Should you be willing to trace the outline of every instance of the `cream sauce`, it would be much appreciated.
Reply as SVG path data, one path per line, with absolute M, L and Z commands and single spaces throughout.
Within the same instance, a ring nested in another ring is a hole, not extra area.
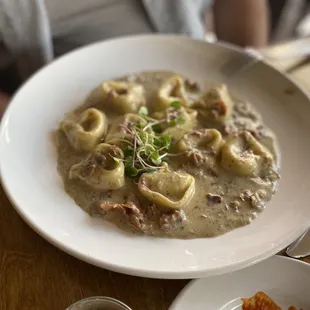
M 135 182 L 130 178 L 126 177 L 124 187 L 114 191 L 99 191 L 91 188 L 79 180 L 72 180 L 68 178 L 70 168 L 75 164 L 80 162 L 89 153 L 85 152 L 78 152 L 72 148 L 63 132 L 58 130 L 58 170 L 64 182 L 65 190 L 81 208 L 93 216 L 102 216 L 98 208 L 99 203 L 126 203 L 130 195 L 138 198 L 140 202 L 145 224 L 143 229 L 138 229 L 133 226 L 127 217 L 118 212 L 111 212 L 104 216 L 105 219 L 114 223 L 123 230 L 163 237 L 184 238 L 212 237 L 223 234 L 234 229 L 251 223 L 259 213 L 263 211 L 265 206 L 277 189 L 278 179 L 269 179 L 240 177 L 227 172 L 216 164 L 216 171 L 210 171 L 200 166 L 190 165 L 190 159 L 184 155 L 177 156 L 168 161 L 169 167 L 175 171 L 186 172 L 195 177 L 195 193 L 189 205 L 185 208 L 184 213 L 173 215 L 162 208 L 158 208 L 145 199 L 139 191 Z M 276 162 L 278 158 L 275 137 L 263 124 L 260 116 L 249 102 L 234 99 L 234 107 L 233 114 L 230 120 L 217 124 L 206 124 L 198 118 L 197 128 L 216 128 L 223 133 L 223 138 L 232 131 L 247 129 L 259 135 L 258 139 L 273 155 Z M 157 91 L 164 80 L 174 74 L 170 72 L 144 72 L 125 77 L 120 80 L 131 81 L 144 85 L 146 92 L 146 101 L 149 108 L 154 104 Z M 100 93 L 96 88 L 87 99 L 85 103 L 75 111 L 67 115 L 67 117 L 75 117 L 87 107 L 92 106 L 100 109 Z M 110 125 L 118 115 L 110 111 L 105 111 Z M 203 88 L 192 95 L 194 98 L 200 96 Z

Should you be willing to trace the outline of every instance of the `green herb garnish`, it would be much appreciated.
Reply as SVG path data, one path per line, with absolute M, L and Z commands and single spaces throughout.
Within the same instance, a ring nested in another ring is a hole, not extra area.
M 165 136 L 161 136 L 157 137 L 157 138 L 154 142 L 154 143 L 159 149 L 164 150 L 168 150 L 171 145 L 171 142 L 172 140 L 170 135 L 163 135 Z
M 140 107 L 140 108 L 138 112 L 139 115 L 142 116 L 148 116 L 148 111 L 147 107 L 144 106 Z
M 153 131 L 156 133 L 161 133 L 163 130 L 162 126 L 160 124 L 156 124 L 152 126 Z
M 182 117 L 180 117 L 176 119 L 177 124 L 180 125 L 181 125 L 185 123 L 185 119 Z
M 134 147 L 129 146 L 124 149 L 123 150 L 124 155 L 125 157 L 132 156 L 133 148 Z
M 168 125 L 171 126 L 181 125 L 185 123 L 185 119 L 183 117 L 180 117 L 173 119 L 169 121 L 168 120 Z
M 119 159 L 119 161 L 123 161 L 125 168 L 125 172 L 128 177 L 135 178 L 146 172 L 152 172 L 167 167 L 166 163 L 172 147 L 172 140 L 171 136 L 162 134 L 167 127 L 180 125 L 186 123 L 182 113 L 180 101 L 173 101 L 171 104 L 171 108 L 167 109 L 167 113 L 165 117 L 161 119 L 155 119 L 149 116 L 149 112 L 146 106 L 140 107 L 138 114 L 147 122 L 130 125 L 121 124 L 121 126 L 126 133 L 126 137 L 123 140 L 129 143 L 123 150 L 124 159 Z
M 122 160 L 122 159 L 115 157 L 112 156 L 112 158 L 117 165 L 118 166 Z
M 125 169 L 126 175 L 133 178 L 137 176 L 138 176 L 139 172 L 139 170 L 132 166 L 130 167 L 126 167 Z
M 171 102 L 170 106 L 174 108 L 179 109 L 181 106 L 181 102 L 179 101 L 175 101 Z
M 152 172 L 162 168 L 166 167 L 163 163 L 165 158 L 167 161 L 168 150 L 171 144 L 171 137 L 168 135 L 158 136 L 152 129 L 152 122 L 148 122 L 142 129 L 134 125 L 130 130 L 129 128 L 126 138 L 130 143 L 130 145 L 123 149 L 124 157 L 123 161 L 125 168 L 125 172 L 127 176 L 134 178 L 145 172 Z

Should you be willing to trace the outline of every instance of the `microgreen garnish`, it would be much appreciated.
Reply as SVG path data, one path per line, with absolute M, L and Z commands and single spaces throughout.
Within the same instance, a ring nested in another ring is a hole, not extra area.
M 154 131 L 156 133 L 160 133 L 164 130 L 163 129 L 161 125 L 157 123 L 158 124 L 152 125 L 153 132 Z
M 179 117 L 174 119 L 173 119 L 168 122 L 168 125 L 171 126 L 181 125 L 185 123 L 185 119 L 183 117 Z
M 147 107 L 143 106 L 141 107 L 140 108 L 138 112 L 139 115 L 142 116 L 147 116 L 148 115 L 148 111 Z
M 130 145 L 123 149 L 124 157 L 123 161 L 125 168 L 125 172 L 127 176 L 134 178 L 145 172 L 151 172 L 165 167 L 164 160 L 167 160 L 167 152 L 170 147 L 171 143 L 171 137 L 167 135 L 157 136 L 155 132 L 151 129 L 150 122 L 142 128 L 138 128 L 137 126 L 133 126 L 130 130 L 130 134 L 127 134 L 126 137 L 131 143 Z
M 116 164 L 118 166 L 122 160 L 122 159 L 115 157 L 112 156 L 112 158 Z
M 170 106 L 174 108 L 178 109 L 182 106 L 181 105 L 180 101 L 175 101 L 171 102 Z
M 161 119 L 157 119 L 150 117 L 147 107 L 141 107 L 138 113 L 146 122 L 142 122 L 128 125 L 126 124 L 121 124 L 121 128 L 126 134 L 124 139 L 129 142 L 123 150 L 124 156 L 123 162 L 125 167 L 125 172 L 127 176 L 134 178 L 145 172 L 152 172 L 167 167 L 166 162 L 171 154 L 169 152 L 171 148 L 172 140 L 171 136 L 162 133 L 169 127 L 184 124 L 185 120 L 183 112 L 181 109 L 181 104 L 178 100 L 171 103 L 171 107 L 167 109 L 165 117 Z
M 129 146 L 124 149 L 123 150 L 124 156 L 127 157 L 131 155 L 132 155 L 133 147 Z
M 156 140 L 154 142 L 155 145 L 161 149 L 159 150 L 168 150 L 171 144 L 171 136 L 169 135 L 164 135 L 162 136 L 158 136 Z
M 132 166 L 127 166 L 125 170 L 126 171 L 126 175 L 133 178 L 137 176 L 138 176 L 139 172 L 140 171 L 136 168 Z

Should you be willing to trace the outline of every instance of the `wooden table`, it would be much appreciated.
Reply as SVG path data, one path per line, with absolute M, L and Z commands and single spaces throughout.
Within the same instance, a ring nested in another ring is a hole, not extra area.
M 79 299 L 91 296 L 102 295 L 114 297 L 123 301 L 135 310 L 166 310 L 180 291 L 189 281 L 183 280 L 157 280 L 132 277 L 103 270 L 80 261 L 59 250 L 47 242 L 26 225 L 13 208 L 0 187 L 0 310 L 62 310 Z M 310 91 L 310 65 L 297 70 L 293 74 L 294 78 Z M 310 258 L 304 260 L 310 262 Z

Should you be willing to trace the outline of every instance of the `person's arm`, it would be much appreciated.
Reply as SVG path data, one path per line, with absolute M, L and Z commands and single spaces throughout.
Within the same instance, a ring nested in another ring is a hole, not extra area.
M 267 0 L 215 0 L 214 5 L 214 21 L 216 34 L 219 40 L 224 41 L 242 46 L 246 46 L 261 47 L 267 45 L 269 33 L 269 10 Z

